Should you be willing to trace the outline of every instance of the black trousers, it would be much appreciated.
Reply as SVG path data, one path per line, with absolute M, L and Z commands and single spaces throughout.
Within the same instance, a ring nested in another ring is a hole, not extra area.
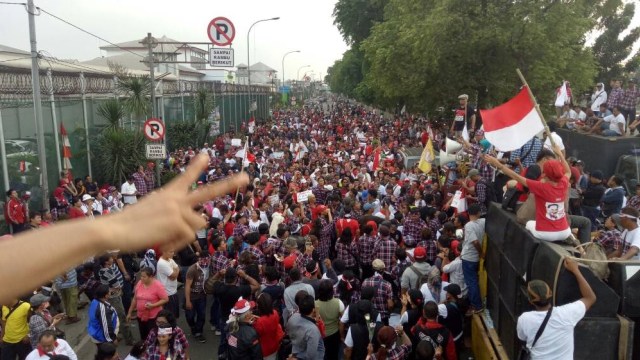
M 27 356 L 32 350 L 31 343 L 26 343 L 20 342 L 15 344 L 5 343 L 2 344 L 1 356 L 0 358 L 4 360 L 16 360 L 16 358 L 19 360 L 24 360 Z

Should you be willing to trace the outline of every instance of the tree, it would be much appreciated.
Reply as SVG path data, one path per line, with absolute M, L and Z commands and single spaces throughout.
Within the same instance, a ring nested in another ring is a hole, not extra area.
M 375 24 L 383 21 L 384 9 L 389 0 L 339 0 L 336 4 L 333 11 L 334 21 L 334 25 L 336 25 L 343 36 L 344 40 L 350 45 L 356 45 L 368 37 L 373 26 Z
M 129 175 L 136 171 L 138 165 L 142 164 L 146 161 L 145 152 L 145 139 L 141 131 L 135 130 L 107 128 L 102 131 L 97 137 L 95 142 L 93 154 L 97 174 L 96 178 L 104 182 L 111 184 L 120 184 L 126 180 Z
M 201 88 L 196 91 L 194 102 L 196 118 L 197 121 L 205 122 L 207 120 L 215 106 L 213 95 L 211 92 L 204 88 Z
M 598 62 L 598 77 L 599 81 L 607 82 L 608 80 L 620 78 L 627 73 L 636 71 L 640 65 L 640 57 L 637 52 L 633 54 L 633 47 L 640 37 L 640 27 L 630 28 L 629 27 L 635 14 L 635 4 L 631 3 L 623 4 L 621 0 L 609 0 L 609 7 L 616 9 L 605 16 L 603 16 L 599 22 L 598 27 L 603 30 L 594 43 L 592 48 L 595 56 Z M 623 37 L 622 35 L 625 31 L 629 32 Z
M 98 115 L 107 120 L 108 124 L 108 128 L 115 129 L 119 129 L 121 126 L 121 120 L 127 115 L 125 110 L 120 102 L 116 99 L 110 99 L 98 106 L 97 111 Z
M 150 78 L 146 76 L 137 77 L 131 76 L 122 79 L 118 79 L 117 85 L 117 89 L 126 97 L 123 104 L 126 110 L 136 117 L 148 117 L 151 113 L 151 104 L 149 99 L 150 95 Z

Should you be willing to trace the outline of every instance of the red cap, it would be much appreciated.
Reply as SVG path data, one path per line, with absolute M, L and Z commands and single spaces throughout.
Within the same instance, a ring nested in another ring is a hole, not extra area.
M 294 265 L 297 257 L 295 254 L 292 254 L 288 256 L 283 260 L 283 264 L 285 268 L 285 270 L 289 270 L 289 269 L 293 268 Z
M 241 297 L 239 299 L 234 306 L 231 311 L 234 314 L 242 314 L 246 312 L 255 307 L 255 302 L 246 300 Z
M 422 260 L 426 258 L 427 253 L 425 248 L 421 246 L 419 246 L 414 249 L 414 259 L 418 260 Z
M 553 181 L 557 181 L 561 180 L 564 175 L 564 169 L 562 163 L 556 160 L 549 160 L 544 163 L 543 168 L 543 172 L 549 179 Z

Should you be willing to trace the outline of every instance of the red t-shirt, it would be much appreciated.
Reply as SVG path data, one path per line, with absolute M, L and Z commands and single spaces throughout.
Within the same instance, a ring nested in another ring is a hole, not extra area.
M 564 231 L 569 228 L 565 208 L 565 201 L 569 184 L 567 177 L 563 177 L 556 185 L 550 183 L 527 179 L 526 183 L 531 193 L 535 194 L 536 214 L 536 231 L 555 232 Z

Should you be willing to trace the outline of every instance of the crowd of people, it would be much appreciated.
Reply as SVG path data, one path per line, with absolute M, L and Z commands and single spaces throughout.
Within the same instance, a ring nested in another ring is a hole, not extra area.
M 243 168 L 250 178 L 250 184 L 198 202 L 194 209 L 205 226 L 199 226 L 185 247 L 170 242 L 128 251 L 118 246 L 60 274 L 51 282 L 62 303 L 53 317 L 47 308 L 56 302 L 46 291 L 3 305 L 2 359 L 40 359 L 51 353 L 75 358 L 58 324 L 79 322 L 78 307 L 88 306 L 87 332 L 96 345 L 99 359 L 115 359 L 115 345 L 123 341 L 133 347 L 127 359 L 190 359 L 190 341 L 205 343 L 218 336 L 218 359 L 449 359 L 455 359 L 468 351 L 469 316 L 485 311 L 477 274 L 484 255 L 485 219 L 492 202 L 510 203 L 518 218 L 535 237 L 550 241 L 600 242 L 610 258 L 638 259 L 640 247 L 639 213 L 640 186 L 634 196 L 626 196 L 620 177 L 605 178 L 600 170 L 586 171 L 583 161 L 567 158 L 560 138 L 554 133 L 535 138 L 510 154 L 498 156 L 484 137 L 481 121 L 462 95 L 455 120 L 469 127 L 469 140 L 461 132 L 464 126 L 452 125 L 450 133 L 421 117 L 387 119 L 375 111 L 336 97 L 329 103 L 318 103 L 300 109 L 275 111 L 270 119 L 241 129 L 249 136 L 239 142 L 225 133 L 202 147 L 176 150 L 165 161 L 163 171 L 188 172 L 200 152 L 209 156 L 209 163 L 191 185 L 197 194 Z M 15 234 L 85 218 L 95 222 L 107 213 L 128 213 L 138 201 L 145 202 L 155 187 L 153 163 L 140 167 L 122 186 L 98 185 L 89 177 L 74 179 L 65 171 L 52 197 L 50 213 L 28 211 L 28 198 L 9 190 L 6 214 Z M 406 162 L 404 150 L 432 145 L 444 149 L 447 135 L 461 143 L 460 161 L 435 166 L 429 174 Z M 547 312 L 550 288 L 532 282 L 528 289 L 532 304 Z M 530 345 L 542 318 L 532 316 L 518 324 L 518 335 Z M 582 285 L 584 307 L 574 305 L 571 320 L 574 325 L 595 300 Z M 550 326 L 561 323 L 562 310 L 551 315 Z M 184 315 L 189 328 L 182 330 L 176 323 Z M 566 266 L 580 280 L 575 262 Z M 133 334 L 128 325 L 135 321 L 140 334 Z M 91 302 L 78 303 L 80 294 Z

